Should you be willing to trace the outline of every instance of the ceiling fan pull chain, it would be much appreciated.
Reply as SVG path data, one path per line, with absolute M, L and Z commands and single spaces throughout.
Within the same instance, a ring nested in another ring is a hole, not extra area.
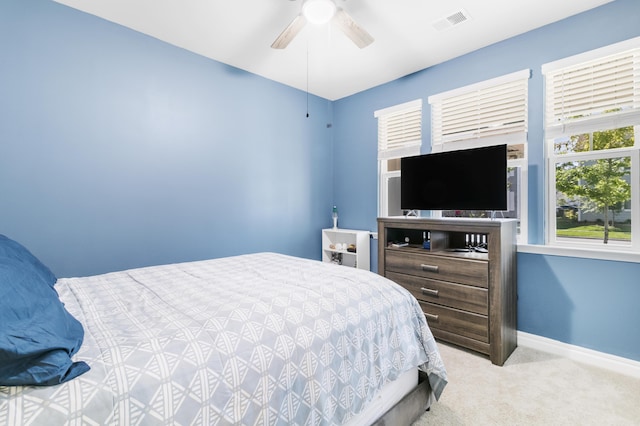
M 307 41 L 307 45 L 306 66 L 306 113 L 306 117 L 309 118 L 309 56 L 308 39 Z

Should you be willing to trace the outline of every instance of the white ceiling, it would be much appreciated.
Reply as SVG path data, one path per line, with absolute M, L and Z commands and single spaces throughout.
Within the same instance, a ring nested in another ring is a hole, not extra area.
M 284 51 L 273 49 L 269 46 L 300 11 L 302 0 L 54 0 L 64 4 L 122 25 L 193 52 L 330 100 L 336 100 L 407 75 L 472 51 L 612 1 L 608 0 L 335 0 L 355 21 L 375 38 L 373 44 L 360 50 L 343 34 L 329 24 L 319 27 L 308 24 Z M 436 30 L 434 23 L 448 23 L 446 18 L 461 10 L 468 16 L 468 20 L 443 30 Z

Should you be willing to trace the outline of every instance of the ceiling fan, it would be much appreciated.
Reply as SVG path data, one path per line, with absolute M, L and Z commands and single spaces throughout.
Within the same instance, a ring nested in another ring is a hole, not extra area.
M 271 46 L 273 49 L 285 49 L 308 22 L 318 25 L 326 24 L 330 21 L 334 24 L 350 39 L 361 49 L 371 44 L 374 40 L 372 36 L 355 22 L 351 16 L 335 4 L 334 0 L 303 0 L 301 11 L 275 40 Z

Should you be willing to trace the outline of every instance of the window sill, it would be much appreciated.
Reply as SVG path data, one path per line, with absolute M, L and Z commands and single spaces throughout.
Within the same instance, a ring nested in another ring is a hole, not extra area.
M 634 252 L 606 250 L 600 250 L 577 248 L 571 248 L 545 245 L 517 244 L 517 252 L 524 253 L 571 257 L 627 262 L 640 263 L 640 253 Z

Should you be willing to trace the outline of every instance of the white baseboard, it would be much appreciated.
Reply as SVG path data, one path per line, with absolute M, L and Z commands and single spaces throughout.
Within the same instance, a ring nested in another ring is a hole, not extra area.
M 575 361 L 605 369 L 636 378 L 640 378 L 640 362 L 633 360 L 565 343 L 536 335 L 518 331 L 517 336 L 518 345 L 564 357 Z

